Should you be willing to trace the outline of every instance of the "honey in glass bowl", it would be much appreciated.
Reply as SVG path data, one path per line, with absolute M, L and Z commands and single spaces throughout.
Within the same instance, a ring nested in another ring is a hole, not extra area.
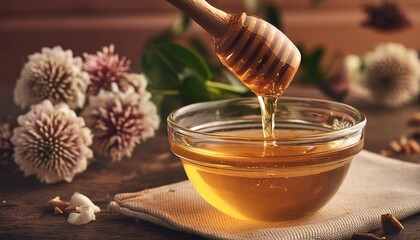
M 353 157 L 363 148 L 363 132 L 366 120 L 363 114 L 348 105 L 327 101 L 299 98 L 289 98 L 283 97 L 276 108 L 275 139 L 268 139 L 263 137 L 259 102 L 254 98 L 244 98 L 200 103 L 187 106 L 173 112 L 168 118 L 168 130 L 170 147 L 173 153 L 180 157 L 187 175 L 192 184 L 200 195 L 210 204 L 227 215 L 244 220 L 269 221 L 287 220 L 312 213 L 324 206 L 335 194 L 345 177 Z

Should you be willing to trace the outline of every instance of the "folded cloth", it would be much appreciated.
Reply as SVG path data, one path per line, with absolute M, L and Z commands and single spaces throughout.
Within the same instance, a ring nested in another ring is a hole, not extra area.
M 109 209 L 124 215 L 154 223 L 162 226 L 180 231 L 196 234 L 209 238 L 224 239 L 341 239 L 350 238 L 354 232 L 367 232 L 380 227 L 380 215 L 387 213 L 391 213 L 399 219 L 402 219 L 420 212 L 420 165 L 383 157 L 363 150 L 354 159 L 345 181 L 333 199 L 323 208 L 313 215 L 298 219 L 280 222 L 258 222 L 238 220 L 228 216 L 213 208 L 200 197 L 189 181 L 185 181 L 139 192 L 118 194 L 110 204 Z

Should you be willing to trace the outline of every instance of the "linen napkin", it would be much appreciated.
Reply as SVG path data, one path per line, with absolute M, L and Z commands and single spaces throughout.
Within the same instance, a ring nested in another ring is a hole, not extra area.
M 380 215 L 387 213 L 391 213 L 399 219 L 402 219 L 420 212 L 420 165 L 383 157 L 363 150 L 354 158 L 346 179 L 334 198 L 323 208 L 313 215 L 294 220 L 273 223 L 245 221 L 232 218 L 216 210 L 201 198 L 190 183 L 186 181 L 133 193 L 127 193 L 117 194 L 109 205 L 109 209 L 124 215 L 154 223 L 171 229 L 200 235 L 208 238 L 223 239 L 341 239 L 350 238 L 354 232 L 367 232 L 380 227 Z

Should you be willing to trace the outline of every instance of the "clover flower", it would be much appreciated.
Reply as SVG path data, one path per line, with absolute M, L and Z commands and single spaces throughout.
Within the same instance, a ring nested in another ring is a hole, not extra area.
M 18 127 L 15 128 L 11 141 L 15 147 L 14 157 L 16 163 L 20 168 L 24 172 L 25 176 L 36 175 L 39 180 L 48 184 L 58 182 L 63 180 L 71 182 L 75 174 L 83 172 L 87 167 L 87 160 L 92 157 L 92 152 L 88 147 L 92 142 L 91 132 L 85 125 L 84 121 L 81 117 L 77 117 L 75 112 L 69 108 L 67 104 L 61 103 L 54 106 L 48 99 L 42 102 L 32 106 L 30 111 L 26 114 L 18 117 Z
M 123 92 L 127 91 L 128 87 L 132 84 L 128 73 L 130 66 L 130 60 L 123 56 L 121 57 L 115 53 L 114 45 L 110 45 L 109 47 L 103 47 L 102 51 L 98 51 L 96 54 L 89 54 L 85 53 L 84 56 L 85 59 L 84 68 L 89 74 L 91 82 L 88 88 L 88 95 L 97 95 L 101 89 L 111 90 L 111 84 L 117 84 L 119 90 Z
M 380 103 L 389 107 L 396 107 L 409 102 L 418 96 L 420 88 L 419 84 L 420 70 L 420 62 L 415 51 L 407 49 L 403 45 L 394 43 L 380 44 L 371 52 L 365 55 L 365 65 L 364 72 L 366 84 L 375 99 Z
M 64 50 L 59 46 L 52 48 L 42 48 L 41 52 L 30 55 L 21 72 L 14 91 L 14 102 L 22 108 L 25 108 L 33 104 L 37 104 L 43 100 L 48 99 L 54 104 L 62 102 L 67 103 L 72 109 L 81 108 L 85 102 L 85 94 L 89 81 L 89 77 L 87 73 L 82 70 L 83 65 L 81 57 L 73 58 L 73 54 L 71 50 Z
M 150 99 L 150 93 L 144 90 L 142 95 L 132 87 L 129 87 L 126 92 L 120 92 L 117 86 L 113 83 L 112 87 L 113 91 L 107 91 L 101 90 L 97 96 L 90 96 L 90 105 L 83 111 L 82 116 L 85 118 L 87 126 L 92 130 L 93 136 L 93 149 L 104 156 L 111 157 L 113 161 L 119 161 L 124 157 L 131 157 L 133 151 L 136 145 L 145 140 L 154 136 L 155 132 L 159 125 L 159 118 L 157 114 L 157 108 Z

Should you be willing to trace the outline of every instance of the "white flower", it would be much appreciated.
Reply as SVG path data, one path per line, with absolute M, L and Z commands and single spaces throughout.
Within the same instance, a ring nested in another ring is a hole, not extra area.
M 144 74 L 134 74 L 130 73 L 129 75 L 128 73 L 128 79 L 130 83 L 134 88 L 136 92 L 140 94 L 141 96 L 149 94 L 148 93 L 146 90 L 148 82 Z M 115 87 L 113 91 L 115 92 Z
M 119 54 L 115 53 L 115 48 L 113 44 L 108 47 L 103 47 L 101 52 L 100 50 L 95 54 L 89 54 L 85 53 L 84 56 L 85 59 L 84 68 L 88 73 L 91 81 L 88 87 L 88 95 L 97 95 L 101 89 L 111 90 L 111 85 L 116 84 L 121 91 L 125 92 L 131 84 L 128 78 L 128 72 L 130 68 L 130 60 L 123 56 L 120 57 Z
M 392 107 L 396 107 L 409 102 L 416 98 L 419 94 L 420 86 L 419 80 L 420 74 L 420 63 L 416 51 L 407 49 L 403 45 L 395 43 L 390 43 L 386 44 L 382 44 L 376 47 L 373 52 L 366 54 L 365 59 L 365 74 L 366 84 L 375 99 L 380 103 L 386 106 Z
M 90 105 L 83 111 L 82 116 L 85 118 L 87 126 L 91 129 L 94 136 L 93 141 L 93 149 L 105 156 L 111 157 L 115 161 L 119 161 L 124 157 L 130 157 L 136 145 L 145 140 L 153 136 L 159 125 L 160 120 L 157 114 L 157 108 L 150 99 L 151 94 L 141 87 L 136 90 L 130 86 L 126 92 L 120 92 L 117 85 L 113 84 L 112 91 L 100 91 L 98 95 L 89 97 Z
M 72 195 L 70 202 L 69 201 L 69 206 L 76 207 L 85 205 L 90 206 L 93 208 L 95 214 L 101 211 L 99 207 L 94 204 L 88 197 L 80 193 L 76 192 Z
M 93 208 L 91 206 L 83 205 L 84 206 L 76 207 L 76 210 L 80 212 L 81 213 L 70 213 L 68 218 L 68 222 L 74 225 L 81 225 L 86 224 L 93 220 L 96 220 L 96 216 L 95 216 Z
M 94 204 L 93 203 L 88 197 L 82 194 L 78 193 L 74 193 L 71 198 L 70 203 L 69 201 L 70 207 L 75 207 L 78 212 L 70 213 L 68 218 L 68 222 L 74 225 L 81 225 L 86 224 L 93 220 L 96 220 L 95 212 L 96 213 L 100 212 L 100 208 Z
M 14 102 L 22 108 L 41 102 L 43 100 L 48 99 L 54 104 L 62 102 L 67 103 L 72 109 L 81 108 L 85 102 L 85 95 L 89 81 L 89 75 L 82 70 L 83 65 L 81 57 L 73 58 L 73 54 L 71 50 L 64 51 L 60 46 L 52 48 L 43 48 L 40 53 L 35 53 L 29 56 L 21 72 L 14 91 Z
M 81 117 L 77 117 L 76 113 L 66 104 L 62 103 L 54 106 L 49 100 L 44 100 L 43 102 L 32 106 L 30 111 L 27 114 L 19 116 L 17 119 L 19 126 L 14 129 L 11 141 L 15 147 L 14 157 L 15 161 L 26 176 L 36 175 L 41 182 L 50 183 L 55 183 L 63 180 L 71 182 L 75 174 L 85 171 L 87 167 L 87 160 L 92 157 L 92 152 L 88 147 L 92 142 L 91 131 L 85 126 L 85 122 Z

